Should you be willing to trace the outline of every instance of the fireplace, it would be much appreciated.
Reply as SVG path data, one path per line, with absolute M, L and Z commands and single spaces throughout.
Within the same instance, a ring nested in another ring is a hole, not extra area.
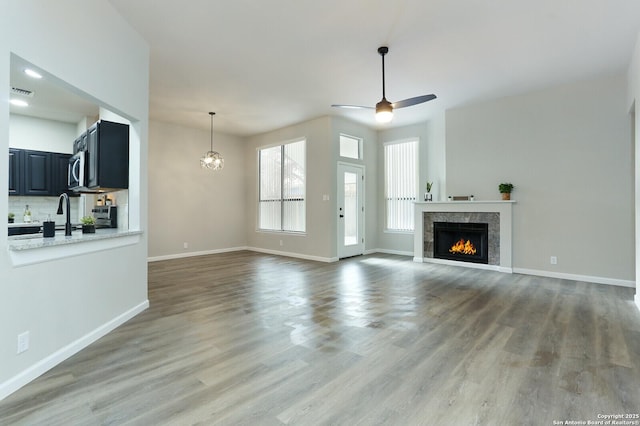
M 488 264 L 488 223 L 482 223 L 440 222 L 433 222 L 433 235 L 434 239 L 433 250 L 433 257 L 441 259 Z

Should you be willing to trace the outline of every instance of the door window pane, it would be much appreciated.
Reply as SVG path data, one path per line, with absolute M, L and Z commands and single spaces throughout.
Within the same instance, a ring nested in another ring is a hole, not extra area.
M 358 196 L 357 173 L 345 172 L 344 175 L 344 245 L 346 246 L 358 244 Z

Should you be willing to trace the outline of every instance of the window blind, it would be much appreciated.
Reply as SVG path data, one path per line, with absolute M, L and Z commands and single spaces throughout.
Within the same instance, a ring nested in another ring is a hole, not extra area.
M 260 150 L 259 159 L 260 176 L 259 215 L 259 229 L 281 231 L 304 232 L 306 228 L 306 204 L 305 200 L 306 182 L 306 140 L 298 141 Z
M 386 229 L 390 230 L 407 231 L 414 231 L 414 204 L 417 193 L 417 152 L 418 144 L 416 139 L 404 142 L 392 143 L 384 145 L 385 181 Z

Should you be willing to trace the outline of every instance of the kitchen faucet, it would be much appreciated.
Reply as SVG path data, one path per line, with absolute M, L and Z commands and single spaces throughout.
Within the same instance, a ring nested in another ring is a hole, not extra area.
M 65 236 L 72 236 L 72 229 L 70 219 L 70 203 L 68 195 L 69 194 L 63 193 L 59 197 L 59 203 L 57 213 L 58 215 L 63 214 L 62 204 L 64 199 L 66 202 L 66 215 L 65 232 Z

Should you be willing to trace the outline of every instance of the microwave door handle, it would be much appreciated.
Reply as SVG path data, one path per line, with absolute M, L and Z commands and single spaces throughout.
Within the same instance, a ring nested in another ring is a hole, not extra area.
M 83 153 L 79 160 L 78 158 L 79 163 L 78 168 L 78 180 L 79 184 L 83 187 L 86 186 L 86 181 L 84 180 L 88 178 L 85 175 L 85 167 L 87 159 L 86 153 Z
M 80 160 L 78 159 L 76 159 L 73 165 L 72 172 L 73 177 L 76 182 L 79 182 L 78 177 L 76 173 L 76 169 L 78 166 Z
M 72 167 L 70 165 L 70 171 L 75 181 L 79 184 L 81 183 L 79 179 L 79 177 L 76 172 L 76 169 L 80 169 L 79 168 L 80 159 L 76 159 Z

